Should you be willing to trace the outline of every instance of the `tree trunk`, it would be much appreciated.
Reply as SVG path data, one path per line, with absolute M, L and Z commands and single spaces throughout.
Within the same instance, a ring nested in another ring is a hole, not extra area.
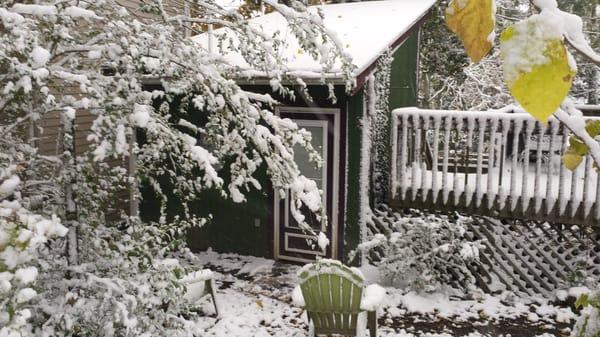
M 586 73 L 586 77 L 585 80 L 587 85 L 588 95 L 587 99 L 587 103 L 591 105 L 597 105 L 599 101 L 598 100 L 598 94 L 597 96 L 598 88 L 598 80 L 597 82 L 598 75 L 598 71 L 597 66 L 591 65 Z
M 65 253 L 67 257 L 68 264 L 71 266 L 79 264 L 78 233 L 78 216 L 76 198 L 74 187 L 76 183 L 76 161 L 75 132 L 74 121 L 63 113 L 62 116 L 64 133 L 63 138 L 64 157 L 63 161 L 64 165 L 64 172 L 65 210 L 66 226 L 69 230 L 67 234 L 66 249 Z

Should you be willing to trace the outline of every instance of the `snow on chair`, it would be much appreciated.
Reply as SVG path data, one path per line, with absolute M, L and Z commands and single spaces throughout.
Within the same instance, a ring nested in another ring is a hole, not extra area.
M 192 304 L 196 303 L 204 297 L 209 295 L 211 296 L 217 317 L 220 315 L 219 304 L 216 295 L 216 289 L 212 271 L 207 269 L 193 272 L 183 277 L 181 281 L 186 287 L 186 291 L 184 297 Z
M 338 334 L 346 336 L 364 336 L 368 327 L 370 337 L 377 337 L 377 310 L 385 294 L 385 290 L 377 285 L 364 286 L 364 278 L 358 269 L 345 266 L 339 261 L 323 259 L 315 263 L 304 266 L 298 273 L 300 283 L 294 290 L 292 297 L 295 305 L 305 308 L 309 322 L 309 336 Z

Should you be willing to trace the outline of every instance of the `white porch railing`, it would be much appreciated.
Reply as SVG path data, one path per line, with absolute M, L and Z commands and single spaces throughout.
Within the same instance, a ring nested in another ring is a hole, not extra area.
M 563 166 L 560 160 L 568 145 L 569 131 L 553 117 L 546 126 L 527 114 L 512 108 L 491 112 L 421 110 L 414 108 L 397 109 L 393 113 L 392 146 L 392 205 L 399 207 L 414 207 L 444 210 L 458 210 L 469 213 L 514 218 L 581 224 L 600 224 L 600 182 L 591 158 L 587 156 L 577 170 L 572 172 Z

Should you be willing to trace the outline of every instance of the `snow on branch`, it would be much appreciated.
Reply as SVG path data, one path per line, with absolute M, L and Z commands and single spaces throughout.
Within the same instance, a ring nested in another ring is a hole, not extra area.
M 559 10 L 556 0 L 532 0 L 534 6 L 540 10 L 542 16 L 563 36 L 571 46 L 583 56 L 598 66 L 600 66 L 600 55 L 595 52 L 587 40 L 583 31 L 583 21 L 579 16 Z
M 292 213 L 301 217 L 307 209 L 322 217 L 321 192 L 315 183 L 301 175 L 292 150 L 297 144 L 306 148 L 314 161 L 319 162 L 318 155 L 310 145 L 310 134 L 289 120 L 280 118 L 272 111 L 276 102 L 271 96 L 249 93 L 234 81 L 244 74 L 215 52 L 211 52 L 184 34 L 202 24 L 218 25 L 230 30 L 237 40 L 236 50 L 249 65 L 268 76 L 274 89 L 294 95 L 284 84 L 287 79 L 300 83 L 280 55 L 281 40 L 249 25 L 243 15 L 224 9 L 210 1 L 188 1 L 202 10 L 195 17 L 171 7 L 172 3 L 153 0 L 123 4 L 118 0 L 62 1 L 39 1 L 33 4 L 0 5 L 0 70 L 0 114 L 2 120 L 0 146 L 0 209 L 17 199 L 28 211 L 52 222 L 69 224 L 68 248 L 63 241 L 41 246 L 45 251 L 34 259 L 44 267 L 38 294 L 39 306 L 30 308 L 33 317 L 44 317 L 44 326 L 58 334 L 75 331 L 79 334 L 194 336 L 194 331 L 186 315 L 195 316 L 182 295 L 181 278 L 186 268 L 169 257 L 184 252 L 186 229 L 203 225 L 211 218 L 209 206 L 196 202 L 202 193 L 209 190 L 237 202 L 244 202 L 247 191 L 263 189 L 258 172 L 266 172 L 275 190 L 290 192 Z M 339 62 L 350 86 L 351 65 L 337 38 L 325 29 L 319 15 L 308 11 L 300 1 L 288 5 L 273 4 L 286 20 L 305 51 L 327 66 Z M 124 202 L 114 196 L 140 185 L 154 191 L 158 200 L 157 220 L 142 224 L 138 217 L 119 214 Z M 4 235 L 0 235 L 0 262 L 15 256 L 12 242 L 5 251 Z M 4 209 L 0 212 L 1 234 L 16 223 L 13 217 L 6 222 Z M 37 294 L 27 289 L 15 300 L 25 304 Z M 66 250 L 78 259 L 65 260 Z M 34 273 L 20 271 L 27 280 Z M 51 308 L 43 316 L 39 308 Z M 102 313 L 91 318 L 86 312 Z M 170 205 L 178 211 L 166 212 Z M 331 79 L 323 73 L 325 84 Z M 122 165 L 133 160 L 135 165 Z M 5 300 L 0 290 L 0 303 Z

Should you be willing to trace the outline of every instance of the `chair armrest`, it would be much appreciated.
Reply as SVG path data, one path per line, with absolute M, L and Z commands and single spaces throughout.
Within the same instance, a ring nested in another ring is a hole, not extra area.
M 203 270 L 197 271 L 184 276 L 181 280 L 181 284 L 185 285 L 186 289 L 184 296 L 191 304 L 196 302 L 205 296 L 211 294 L 212 289 L 213 275 L 211 271 L 207 269 Z
M 380 307 L 385 296 L 386 292 L 384 288 L 376 284 L 371 285 L 367 286 L 363 293 L 363 297 L 361 301 L 361 309 L 367 311 L 376 311 Z
M 305 300 L 304 300 L 300 286 L 296 286 L 292 292 L 292 294 L 291 295 L 293 304 L 299 307 L 304 308 L 305 306 Z

